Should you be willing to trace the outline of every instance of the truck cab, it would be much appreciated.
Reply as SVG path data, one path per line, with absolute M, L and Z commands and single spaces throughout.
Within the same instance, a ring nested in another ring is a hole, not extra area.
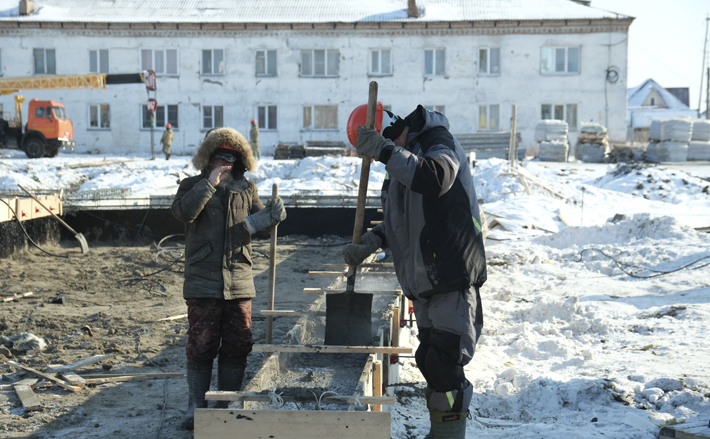
M 28 119 L 26 127 L 19 144 L 29 158 L 56 157 L 60 148 L 69 148 L 73 150 L 76 144 L 73 138 L 73 124 L 68 118 L 65 107 L 60 103 L 52 100 L 42 101 L 33 98 L 29 103 Z

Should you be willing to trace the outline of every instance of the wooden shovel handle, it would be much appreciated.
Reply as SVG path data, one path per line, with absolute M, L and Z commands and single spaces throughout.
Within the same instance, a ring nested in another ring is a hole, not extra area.
M 365 207 L 366 201 L 371 158 L 363 155 L 362 161 L 361 171 L 354 229 L 353 236 L 353 243 L 359 244 L 361 240 L 365 211 Z M 377 105 L 378 83 L 375 81 L 371 81 L 369 87 L 369 93 L 366 123 L 366 128 L 373 129 L 375 124 Z M 350 266 L 348 272 L 348 276 L 354 275 L 357 266 Z
M 269 270 L 269 280 L 268 289 L 269 293 L 267 307 L 268 310 L 274 310 L 275 292 L 275 270 L 277 235 L 277 226 L 274 226 L 270 233 L 270 247 Z M 271 343 L 272 339 L 273 320 L 273 316 L 268 316 L 267 321 L 265 338 L 266 344 Z M 278 187 L 275 182 L 272 187 L 272 204 L 278 196 Z

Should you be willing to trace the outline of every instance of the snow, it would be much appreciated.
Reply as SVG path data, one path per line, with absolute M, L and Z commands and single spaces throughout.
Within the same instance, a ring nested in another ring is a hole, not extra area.
M 710 163 L 689 166 L 642 166 L 525 162 L 520 172 L 526 175 L 531 195 L 505 160 L 479 160 L 474 172 L 477 193 L 490 225 L 500 224 L 492 228 L 486 246 L 489 267 L 488 280 L 481 291 L 486 323 L 473 361 L 464 369 L 475 390 L 467 432 L 467 438 L 579 438 L 656 439 L 661 424 L 675 421 L 710 420 L 710 346 L 707 335 L 710 329 L 710 235 L 695 229 L 710 226 Z M 172 157 L 170 161 L 133 157 L 62 154 L 53 159 L 28 160 L 18 151 L 2 150 L 0 161 L 0 191 L 15 191 L 18 183 L 32 189 L 90 190 L 120 188 L 135 194 L 174 194 L 179 179 L 196 174 L 187 157 Z M 326 157 L 276 161 L 266 156 L 251 175 L 263 197 L 270 194 L 272 182 L 279 184 L 279 193 L 354 194 L 360 170 L 358 158 Z M 422 386 L 398 388 L 399 402 L 392 410 L 392 438 L 423 437 L 430 426 Z M 400 375 L 405 382 L 424 382 L 412 359 L 401 358 Z M 384 179 L 384 166 L 373 162 L 369 183 L 374 195 Z M 104 161 L 106 166 L 76 167 L 77 163 L 92 164 Z M 416 347 L 416 337 L 408 337 Z

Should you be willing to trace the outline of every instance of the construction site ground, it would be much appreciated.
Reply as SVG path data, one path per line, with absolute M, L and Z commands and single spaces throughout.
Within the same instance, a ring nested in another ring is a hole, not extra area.
M 167 266 L 155 262 L 156 253 L 155 243 L 136 246 L 105 244 L 92 245 L 89 255 L 81 255 L 74 242 L 66 241 L 60 246 L 44 246 L 49 252 L 72 256 L 68 259 L 50 256 L 34 248 L 3 260 L 0 269 L 0 291 L 15 293 L 33 292 L 32 296 L 1 304 L 0 333 L 7 336 L 28 332 L 46 340 L 49 348 L 22 352 L 12 351 L 10 359 L 39 370 L 45 370 L 52 365 L 64 365 L 97 355 L 110 355 L 108 360 L 75 370 L 76 374 L 127 373 L 184 373 L 187 318 L 163 322 L 157 320 L 186 313 L 182 292 L 182 265 L 178 263 L 159 273 L 149 275 Z M 184 378 L 176 377 L 90 386 L 76 393 L 56 387 L 34 390 L 43 408 L 26 413 L 12 386 L 0 392 L 0 437 L 22 438 L 191 438 L 192 432 L 181 430 L 180 425 L 187 403 L 187 386 Z M 324 262 L 339 263 L 344 237 L 307 238 L 302 236 L 290 236 L 278 239 L 276 281 L 276 308 L 301 310 L 318 296 L 303 294 L 303 288 L 323 287 L 332 282 L 332 278 L 308 276 L 308 269 L 319 269 Z M 257 297 L 253 301 L 253 332 L 256 343 L 264 343 L 266 321 L 259 312 L 267 307 L 269 239 L 261 239 L 253 243 Z M 295 322 L 295 318 L 279 317 L 274 320 L 274 342 L 278 343 Z M 262 364 L 263 354 L 253 352 L 249 358 L 246 380 L 250 379 Z M 50 303 L 56 297 L 65 297 L 66 304 Z M 12 373 L 14 369 L 0 365 L 3 374 Z M 1 364 L 9 358 L 0 358 Z

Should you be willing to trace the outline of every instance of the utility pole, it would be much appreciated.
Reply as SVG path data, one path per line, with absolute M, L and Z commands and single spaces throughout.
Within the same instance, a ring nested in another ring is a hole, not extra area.
M 707 78 L 706 97 L 706 119 L 710 120 L 710 66 L 707 70 Z
M 699 94 L 699 99 L 697 112 L 699 118 L 701 113 L 702 91 L 703 81 L 703 76 L 705 72 L 705 66 L 708 55 L 707 47 L 708 43 L 708 31 L 710 27 L 710 15 L 706 19 L 706 33 L 703 52 L 703 57 L 701 73 L 701 80 Z M 710 89 L 710 82 L 706 82 L 706 88 Z M 710 110 L 706 108 L 706 113 L 710 113 Z

